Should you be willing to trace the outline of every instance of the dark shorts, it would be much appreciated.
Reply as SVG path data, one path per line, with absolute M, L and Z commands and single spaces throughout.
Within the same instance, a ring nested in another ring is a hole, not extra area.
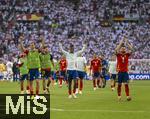
M 60 78 L 64 78 L 66 80 L 67 79 L 66 72 L 67 71 L 60 71 Z
M 129 76 L 127 72 L 119 72 L 118 75 L 118 83 L 128 83 L 129 79 Z
M 42 77 L 43 79 L 47 79 L 51 77 L 51 71 L 43 70 L 40 72 L 42 73 Z
M 20 81 L 24 81 L 25 79 L 28 80 L 28 74 L 23 74 L 25 75 L 21 75 L 20 80 Z
M 67 79 L 69 80 L 73 80 L 71 79 L 76 80 L 77 78 L 77 71 L 75 70 L 67 70 Z
M 101 74 L 101 78 L 105 78 L 107 74 L 107 71 L 104 69 L 103 69 Z
M 81 79 L 84 79 L 86 74 L 84 71 L 77 71 L 77 77 Z
M 117 78 L 117 74 L 112 74 L 111 77 L 112 80 L 116 80 Z
M 93 72 L 93 76 L 92 74 L 93 78 L 99 78 L 100 76 L 100 72 Z
M 29 77 L 30 81 L 37 79 L 39 79 L 39 73 L 40 75 L 39 70 L 38 68 L 36 69 L 29 69 Z

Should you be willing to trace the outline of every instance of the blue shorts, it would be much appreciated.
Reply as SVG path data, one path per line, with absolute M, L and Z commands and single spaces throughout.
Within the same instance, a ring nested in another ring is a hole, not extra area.
M 51 71 L 43 70 L 41 71 L 42 75 L 42 78 L 47 79 L 51 77 Z
M 24 81 L 25 79 L 28 80 L 28 74 L 23 74 L 25 75 L 21 75 L 20 80 L 20 81 Z
M 116 80 L 117 76 L 117 74 L 112 74 L 111 77 L 111 79 Z
M 67 76 L 68 80 L 72 80 L 72 79 L 76 80 L 77 78 L 77 71 L 75 70 L 67 70 Z
M 100 72 L 94 72 L 92 76 L 94 77 L 92 78 L 99 78 L 100 76 Z
M 66 75 L 66 71 L 60 71 L 60 77 L 65 79 L 66 80 L 67 79 Z
M 129 76 L 127 72 L 119 72 L 118 75 L 118 83 L 128 83 L 129 79 Z
M 33 81 L 31 80 L 39 79 L 39 73 L 40 75 L 39 70 L 38 68 L 36 69 L 29 69 L 30 80 Z
M 84 79 L 86 74 L 84 71 L 77 71 L 77 77 L 81 79 Z

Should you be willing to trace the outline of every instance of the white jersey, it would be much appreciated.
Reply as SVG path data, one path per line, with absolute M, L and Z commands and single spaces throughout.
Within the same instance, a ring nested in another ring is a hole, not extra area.
M 85 57 L 77 57 L 76 61 L 77 71 L 85 71 L 85 65 L 87 62 Z
M 109 73 L 113 74 L 117 74 L 116 70 L 117 68 L 117 61 L 110 61 L 109 64 Z
M 9 61 L 6 63 L 7 72 L 8 71 L 12 71 L 13 63 Z
M 77 69 L 76 64 L 76 60 L 79 55 L 83 53 L 86 47 L 85 44 L 82 49 L 82 50 L 79 51 L 74 53 L 70 53 L 64 50 L 63 49 L 61 44 L 60 47 L 60 48 L 63 53 L 66 57 L 67 63 L 67 70 L 76 70 Z

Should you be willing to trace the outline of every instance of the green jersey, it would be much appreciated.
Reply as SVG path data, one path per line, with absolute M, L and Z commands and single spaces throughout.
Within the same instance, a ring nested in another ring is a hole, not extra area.
M 39 54 L 38 50 L 33 50 L 35 51 L 30 50 L 32 51 L 28 51 L 27 60 L 27 65 L 28 69 L 33 69 L 40 68 L 40 57 L 39 59 L 40 52 Z
M 27 57 L 22 57 L 24 58 L 20 58 L 20 63 L 22 64 L 20 68 L 19 67 L 21 75 L 23 75 L 28 74 L 27 61 Z
M 53 65 L 51 59 L 52 59 L 50 54 L 48 53 L 44 54 L 40 54 L 40 58 L 41 66 L 42 69 L 48 69 L 48 68 L 52 69 Z
M 57 61 L 56 63 L 55 61 L 55 66 L 54 70 L 57 71 L 59 70 L 59 61 Z

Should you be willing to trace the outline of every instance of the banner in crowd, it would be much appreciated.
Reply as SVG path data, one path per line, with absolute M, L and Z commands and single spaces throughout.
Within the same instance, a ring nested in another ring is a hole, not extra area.
M 17 21 L 38 21 L 42 19 L 43 18 L 42 15 L 38 14 L 20 14 L 22 15 L 17 15 L 16 17 Z

